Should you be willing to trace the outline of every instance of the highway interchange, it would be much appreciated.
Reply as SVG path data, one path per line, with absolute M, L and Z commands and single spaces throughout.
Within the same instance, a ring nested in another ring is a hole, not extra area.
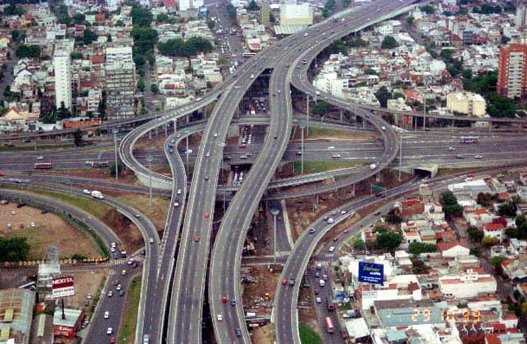
M 333 183 L 298 192 L 266 191 L 281 161 L 298 160 L 298 142 L 289 143 L 293 124 L 293 112 L 291 102 L 291 86 L 312 96 L 318 93 L 306 76 L 310 62 L 331 42 L 352 32 L 399 14 L 411 7 L 414 1 L 398 1 L 380 0 L 286 38 L 263 51 L 258 57 L 249 60 L 233 75 L 200 101 L 161 115 L 151 115 L 152 120 L 140 126 L 124 137 L 119 148 L 120 159 L 138 176 L 143 185 L 166 190 L 157 192 L 172 197 L 163 237 L 159 238 L 153 225 L 135 210 L 117 203 L 110 199 L 106 200 L 137 224 L 143 234 L 147 253 L 143 268 L 143 281 L 136 339 L 139 344 L 149 337 L 148 343 L 202 343 L 203 308 L 208 273 L 208 299 L 217 343 L 250 343 L 251 339 L 246 327 L 240 287 L 241 252 L 252 217 L 262 199 L 283 199 L 329 191 L 355 184 L 378 173 L 385 168 L 397 166 L 399 139 L 390 125 L 370 112 L 379 110 L 349 103 L 325 94 L 320 94 L 328 103 L 361 117 L 380 134 L 382 140 L 364 142 L 306 143 L 303 148 L 305 161 L 327 160 L 333 152 L 341 154 L 341 160 L 358 161 L 376 166 L 351 169 Z M 247 150 L 225 144 L 233 118 L 245 94 L 263 71 L 272 68 L 269 89 L 269 116 L 261 125 L 268 126 L 264 143 L 251 145 L 255 154 L 245 161 L 252 166 L 242 185 L 227 192 L 235 192 L 223 217 L 212 250 L 209 267 L 212 227 L 217 197 L 223 189 L 218 186 L 219 174 L 226 156 L 239 157 Z M 512 160 L 527 148 L 527 140 L 494 136 L 500 140 L 500 147 L 496 146 L 493 135 L 485 136 L 478 145 L 460 145 L 456 135 L 452 135 L 449 150 L 444 138 L 426 137 L 415 138 L 409 132 L 403 139 L 403 166 L 417 166 L 425 156 L 429 162 L 461 164 L 477 155 L 484 155 L 485 163 L 492 161 L 497 164 Z M 154 166 L 169 164 L 172 177 L 152 172 L 146 166 L 145 155 L 152 155 L 151 151 L 134 152 L 134 145 L 148 133 L 166 125 L 177 127 L 178 120 L 214 102 L 215 106 L 206 123 L 196 124 L 189 123 L 184 134 L 179 127 L 166 139 L 163 156 L 154 153 Z M 283 278 L 295 277 L 300 282 L 315 247 L 325 233 L 360 207 L 372 203 L 375 199 L 366 198 L 337 208 L 348 211 L 329 228 L 321 218 L 313 224 L 317 234 L 311 235 L 306 231 L 297 241 L 285 264 Z M 279 282 L 273 310 L 277 342 L 285 344 L 299 344 L 297 308 L 299 282 L 293 287 L 283 286 Z M 191 133 L 204 131 L 196 154 L 189 157 L 194 167 L 189 182 L 182 156 L 170 152 L 169 143 L 176 144 Z M 59 168 L 83 167 L 83 160 L 111 160 L 111 152 L 100 155 L 72 154 L 61 160 L 61 152 L 45 154 Z M 0 162 L 0 169 L 30 169 L 35 160 L 35 152 L 14 156 L 5 154 L 7 160 Z M 419 182 L 415 180 L 388 192 L 389 197 L 413 190 Z M 53 180 L 53 176 L 36 175 L 30 178 L 24 185 L 43 187 L 41 183 L 31 180 Z M 148 187 L 128 186 L 133 192 L 147 192 Z M 79 184 L 83 180 L 71 176 L 70 183 Z M 437 141 L 443 142 L 444 152 L 437 150 Z M 229 303 L 222 303 L 222 297 L 228 297 Z M 62 187 L 63 191 L 72 192 L 72 188 Z

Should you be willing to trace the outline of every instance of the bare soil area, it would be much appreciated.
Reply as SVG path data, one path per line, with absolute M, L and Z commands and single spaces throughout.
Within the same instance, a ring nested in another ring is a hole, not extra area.
M 275 325 L 271 324 L 264 325 L 266 326 L 255 328 L 252 332 L 252 337 L 251 335 L 252 343 L 255 344 L 270 344 L 274 343 L 275 339 L 275 333 L 274 326 Z
M 260 315 L 271 315 L 272 306 L 279 277 L 282 270 L 282 266 L 275 266 L 272 273 L 268 270 L 266 265 L 244 265 L 242 269 L 247 273 L 242 273 L 242 277 L 248 277 L 253 283 L 245 283 L 243 289 L 243 303 L 246 312 L 254 312 Z
M 16 203 L 10 203 L 6 205 L 0 205 L 0 236 L 8 238 L 17 237 L 25 237 L 30 246 L 30 258 L 34 260 L 39 259 L 44 259 L 47 255 L 47 246 L 52 245 L 59 248 L 61 258 L 68 258 L 75 254 L 81 254 L 87 257 L 99 257 L 100 254 L 95 244 L 89 236 L 73 227 L 60 217 L 51 213 L 42 214 L 41 210 L 25 206 L 21 208 L 16 208 Z M 11 228 L 8 228 L 8 224 L 11 224 Z
M 65 299 L 65 305 L 76 308 L 80 308 L 84 307 L 84 301 L 89 300 L 91 305 L 94 297 L 102 282 L 104 277 L 108 275 L 109 272 L 106 270 L 99 270 L 97 271 L 91 271 L 70 273 L 66 273 L 63 275 L 71 275 L 74 277 L 75 285 L 75 296 L 71 297 Z M 87 299 L 87 295 L 91 295 L 91 299 Z

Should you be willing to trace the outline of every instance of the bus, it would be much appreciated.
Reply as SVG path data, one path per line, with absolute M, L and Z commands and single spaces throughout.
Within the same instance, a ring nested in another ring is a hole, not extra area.
M 35 163 L 34 166 L 35 169 L 52 169 L 52 163 Z
M 468 144 L 473 143 L 477 143 L 479 142 L 479 138 L 477 137 L 461 137 L 460 141 L 458 142 L 462 143 L 466 143 Z
M 334 332 L 334 326 L 332 321 L 330 317 L 326 317 L 325 319 L 325 323 L 326 327 L 328 333 L 333 334 Z
M 249 58 L 257 55 L 256 54 L 255 52 L 245 52 L 241 55 L 245 58 Z

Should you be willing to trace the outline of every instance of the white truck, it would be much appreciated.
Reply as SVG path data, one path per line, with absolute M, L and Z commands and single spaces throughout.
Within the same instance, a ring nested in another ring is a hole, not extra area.
M 105 199 L 104 198 L 103 194 L 99 191 L 98 190 L 94 190 L 91 192 L 91 196 L 97 199 L 101 200 Z

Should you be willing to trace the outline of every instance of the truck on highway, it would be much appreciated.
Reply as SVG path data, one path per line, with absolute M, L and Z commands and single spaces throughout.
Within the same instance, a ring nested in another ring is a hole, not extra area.
M 94 198 L 101 200 L 105 199 L 104 198 L 103 194 L 99 191 L 98 190 L 94 190 L 91 192 L 91 196 Z
M 334 326 L 332 321 L 330 317 L 326 317 L 325 320 L 326 329 L 329 334 L 333 334 L 334 332 Z
M 108 167 L 109 165 L 109 161 L 93 161 L 91 165 L 94 168 L 101 168 Z
M 292 286 L 296 285 L 295 284 L 296 279 L 295 277 L 291 277 L 289 281 L 289 285 Z

